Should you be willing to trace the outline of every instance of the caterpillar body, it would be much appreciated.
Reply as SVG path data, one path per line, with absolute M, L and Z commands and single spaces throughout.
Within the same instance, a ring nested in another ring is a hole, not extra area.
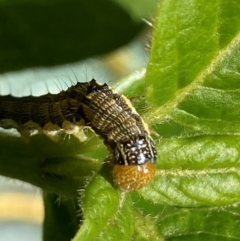
M 104 141 L 104 145 L 108 146 L 114 157 L 113 180 L 120 190 L 125 191 L 129 191 L 141 188 L 151 181 L 155 174 L 157 153 L 154 143 L 149 133 L 147 126 L 126 97 L 117 93 L 106 84 L 98 84 L 94 78 L 89 82 L 83 83 L 79 83 L 58 94 L 49 94 L 38 97 L 31 96 L 18 98 L 9 95 L 0 97 L 0 126 L 7 128 L 14 126 L 20 130 L 24 127 L 30 128 L 45 128 L 50 125 L 68 131 L 84 124 L 91 127 Z
M 65 91 L 62 91 L 57 94 L 48 94 L 37 97 L 32 96 L 20 97 L 14 97 L 10 95 L 4 96 L 0 96 L 0 126 L 6 129 L 15 128 L 25 137 L 26 129 L 30 132 L 36 130 L 45 133 L 54 140 L 53 134 L 56 131 L 62 130 L 68 134 L 76 134 L 83 127 L 83 117 L 77 113 L 83 96 L 87 93 L 83 91 L 86 90 L 89 83 L 77 83 L 76 85 L 72 86 Z

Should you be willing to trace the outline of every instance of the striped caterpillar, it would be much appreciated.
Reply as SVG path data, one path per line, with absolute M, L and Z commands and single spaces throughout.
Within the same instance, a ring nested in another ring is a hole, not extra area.
M 120 190 L 125 191 L 129 191 L 141 188 L 151 181 L 155 174 L 157 154 L 152 138 L 150 136 L 147 126 L 126 97 L 117 93 L 105 84 L 99 85 L 94 78 L 89 82 L 83 83 L 79 83 L 58 94 L 49 94 L 38 97 L 31 96 L 18 98 L 9 95 L 0 97 L 0 126 L 7 128 L 14 126 L 19 130 L 24 127 L 35 129 L 45 128 L 51 125 L 65 130 L 66 126 L 71 127 L 81 126 L 83 121 L 86 126 L 90 126 L 104 141 L 104 144 L 109 148 L 114 157 L 113 180 Z

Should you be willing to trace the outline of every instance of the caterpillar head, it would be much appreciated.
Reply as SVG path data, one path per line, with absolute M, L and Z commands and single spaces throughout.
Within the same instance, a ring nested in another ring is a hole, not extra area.
M 114 151 L 115 160 L 115 164 L 113 170 L 113 178 L 114 182 L 120 190 L 125 191 L 129 191 L 141 188 L 151 181 L 155 175 L 156 167 L 155 162 L 156 164 L 157 154 L 156 149 L 152 140 L 148 136 L 138 137 L 138 138 L 121 143 L 117 143 L 117 146 Z

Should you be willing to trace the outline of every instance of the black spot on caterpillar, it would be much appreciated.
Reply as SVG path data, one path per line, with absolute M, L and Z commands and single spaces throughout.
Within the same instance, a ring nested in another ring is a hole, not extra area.
M 33 129 L 36 128 L 56 127 L 66 130 L 84 124 L 91 127 L 104 141 L 104 145 L 108 146 L 114 157 L 113 179 L 115 184 L 123 191 L 135 190 L 144 186 L 153 178 L 155 174 L 157 154 L 154 143 L 149 133 L 147 126 L 126 97 L 117 93 L 106 84 L 98 84 L 94 78 L 89 82 L 83 83 L 79 83 L 58 94 L 49 94 L 38 97 L 31 96 L 18 98 L 9 95 L 0 97 L 0 126 L 7 128 L 15 126 L 18 130 L 25 128 Z

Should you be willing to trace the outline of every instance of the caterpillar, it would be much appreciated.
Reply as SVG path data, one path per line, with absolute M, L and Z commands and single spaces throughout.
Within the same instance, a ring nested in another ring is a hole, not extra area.
M 150 182 L 155 175 L 157 155 L 157 152 L 147 126 L 126 97 L 117 93 L 106 84 L 99 84 L 94 78 L 89 82 L 83 83 L 79 83 L 58 94 L 48 94 L 38 97 L 29 96 L 20 98 L 9 95 L 0 97 L 0 126 L 4 128 L 16 127 L 20 132 L 22 128 L 37 129 L 59 128 L 69 132 L 76 127 L 82 126 L 83 124 L 92 128 L 96 134 L 100 136 L 113 155 L 114 162 L 112 174 L 113 174 L 113 181 L 118 188 L 123 191 L 130 191 L 141 188 Z

